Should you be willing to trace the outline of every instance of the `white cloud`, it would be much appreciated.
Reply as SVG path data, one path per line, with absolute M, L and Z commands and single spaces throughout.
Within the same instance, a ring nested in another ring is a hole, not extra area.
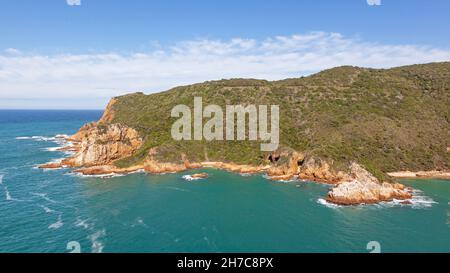
M 391 45 L 366 42 L 345 37 L 337 33 L 315 32 L 304 34 L 274 37 L 260 40 L 238 38 L 225 41 L 221 40 L 195 40 L 185 41 L 166 47 L 162 46 L 152 51 L 129 54 L 118 53 L 39 55 L 23 53 L 20 55 L 0 54 L 0 108 L 8 107 L 13 102 L 19 105 L 27 100 L 28 104 L 58 101 L 59 108 L 67 105 L 80 108 L 87 107 L 103 107 L 109 97 L 133 91 L 155 92 L 179 85 L 224 78 L 242 77 L 261 78 L 272 80 L 305 75 L 335 66 L 350 65 L 379 68 L 384 68 L 402 65 L 450 60 L 450 49 L 441 49 L 427 46 L 407 45 Z M 36 105 L 43 108 L 53 106 L 49 106 L 42 104 Z M 35 99 L 40 101 L 33 102 L 29 99 Z
M 21 51 L 17 49 L 13 48 L 7 48 L 6 50 L 5 48 L 5 53 L 10 54 L 16 55 L 21 54 Z
M 377 6 L 381 5 L 381 0 L 367 0 L 367 4 L 372 6 L 376 5 Z
M 81 4 L 81 0 L 66 0 L 67 4 L 71 6 L 80 6 Z

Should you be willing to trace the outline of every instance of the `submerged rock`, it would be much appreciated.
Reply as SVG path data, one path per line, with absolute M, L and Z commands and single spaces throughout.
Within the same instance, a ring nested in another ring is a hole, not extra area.
M 205 179 L 209 177 L 208 174 L 204 173 L 197 173 L 199 174 L 195 174 L 189 175 L 194 179 Z
M 63 167 L 63 166 L 61 162 L 50 162 L 39 166 L 38 168 L 43 169 L 58 169 Z

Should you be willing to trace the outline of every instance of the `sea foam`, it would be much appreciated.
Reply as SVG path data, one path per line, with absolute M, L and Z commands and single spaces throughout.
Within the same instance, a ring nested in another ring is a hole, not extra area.
M 181 177 L 183 178 L 183 179 L 187 181 L 192 181 L 201 180 L 204 178 L 195 178 L 190 175 L 185 175 Z
M 423 192 L 419 190 L 413 190 L 413 197 L 410 199 L 402 200 L 394 199 L 391 201 L 385 202 L 381 202 L 377 204 L 362 204 L 350 207 L 361 207 L 359 208 L 368 207 L 382 208 L 403 207 L 407 207 L 415 209 L 420 209 L 429 208 L 438 203 L 431 198 L 427 196 L 423 195 Z M 344 208 L 348 206 L 343 206 L 335 204 L 329 202 L 321 198 L 317 200 L 317 203 L 325 206 L 329 208 Z

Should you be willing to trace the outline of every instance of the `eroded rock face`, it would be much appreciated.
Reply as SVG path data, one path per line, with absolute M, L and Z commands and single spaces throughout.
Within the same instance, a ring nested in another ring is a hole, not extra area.
M 334 171 L 327 162 L 313 157 L 309 157 L 302 166 L 299 173 L 299 178 L 306 180 L 310 180 L 323 183 L 333 184 L 337 184 L 348 178 L 347 177 L 347 174 L 341 171 L 339 172 Z
M 392 201 L 393 199 L 404 200 L 412 198 L 411 192 L 403 185 L 395 183 L 396 184 L 388 183 L 380 183 L 377 178 L 376 178 L 366 170 L 356 163 L 352 163 L 350 167 L 350 176 L 353 180 L 342 182 L 331 190 L 328 194 L 327 201 L 337 204 L 344 205 L 371 204 L 378 203 L 384 201 Z
M 124 125 L 116 124 L 103 125 L 95 123 L 91 123 L 82 127 L 76 134 L 69 138 L 69 140 L 75 142 L 77 153 L 73 156 L 67 159 L 63 160 L 62 164 L 71 167 L 85 167 L 103 165 L 108 165 L 117 160 L 123 158 L 130 156 L 139 149 L 142 144 L 142 140 L 137 131 Z
M 307 157 L 303 154 L 295 151 L 285 156 L 287 157 L 286 163 L 277 166 L 273 166 L 266 172 L 271 180 L 290 180 L 298 176 L 301 179 L 324 183 L 336 184 L 347 178 L 346 174 L 342 172 L 335 172 L 326 161 L 321 160 L 313 157 Z
M 111 99 L 106 108 L 103 115 L 99 121 L 98 123 L 101 124 L 105 124 L 112 123 L 114 119 L 115 115 L 115 113 L 113 109 L 113 106 L 117 103 L 117 99 L 116 98 L 112 98 L 114 99 Z
M 276 162 L 281 161 L 285 161 L 285 164 L 276 165 L 271 167 L 267 170 L 267 174 L 270 179 L 280 181 L 287 181 L 292 179 L 299 174 L 300 169 L 306 157 L 302 154 L 295 151 L 291 153 L 284 153 L 271 157 L 275 157 L 277 158 Z M 288 158 L 285 160 L 284 157 Z

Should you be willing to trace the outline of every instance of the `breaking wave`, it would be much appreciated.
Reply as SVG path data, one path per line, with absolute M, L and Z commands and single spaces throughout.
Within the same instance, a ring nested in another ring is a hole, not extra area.
M 59 147 L 55 147 L 43 148 L 43 150 L 51 152 L 53 152 L 60 151 L 58 150 L 62 148 L 58 146 Z
M 70 172 L 70 173 L 66 174 L 68 175 L 75 176 L 83 178 L 98 178 L 107 179 L 111 178 L 120 177 L 126 176 L 126 174 L 118 174 L 114 173 L 108 174 L 90 175 L 86 175 L 86 174 Z
M 195 178 L 190 175 L 185 175 L 181 177 L 183 178 L 183 179 L 187 181 L 192 181 L 201 180 L 204 178 Z
M 413 190 L 413 196 L 411 199 L 401 200 L 394 199 L 394 200 L 386 202 L 381 202 L 377 204 L 363 204 L 352 207 L 371 207 L 382 208 L 403 207 L 407 207 L 415 209 L 420 209 L 429 208 L 438 203 L 431 198 L 427 196 L 423 195 L 423 192 L 419 190 Z M 344 208 L 348 206 L 343 206 L 331 203 L 322 198 L 317 200 L 317 203 L 325 206 L 329 208 Z
M 52 137 L 50 136 L 21 136 L 14 138 L 17 140 L 33 140 L 38 141 L 53 142 L 57 142 L 57 143 L 65 141 L 66 138 L 70 136 L 63 134 L 57 134 L 57 135 Z
M 321 198 L 317 200 L 317 203 L 325 206 L 329 208 L 337 208 L 342 207 L 342 206 L 332 203 L 329 202 L 322 198 Z

